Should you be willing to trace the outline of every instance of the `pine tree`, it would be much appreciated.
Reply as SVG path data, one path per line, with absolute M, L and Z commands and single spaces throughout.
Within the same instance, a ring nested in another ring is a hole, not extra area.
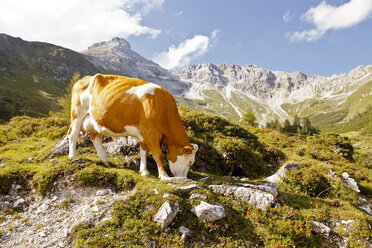
M 280 131 L 282 130 L 282 126 L 281 125 L 277 119 L 275 119 L 274 124 L 273 126 L 275 130 Z
M 285 119 L 282 130 L 284 131 L 282 132 L 290 133 L 292 131 L 292 127 L 289 120 L 287 119 Z
M 256 120 L 256 116 L 254 114 L 251 110 L 251 109 L 248 108 L 246 112 L 243 116 L 243 121 L 245 121 L 248 125 L 253 126 L 257 126 Z
M 298 116 L 299 115 L 295 115 L 295 116 L 292 123 L 291 129 L 291 133 L 300 133 L 299 130 L 301 130 L 300 120 Z

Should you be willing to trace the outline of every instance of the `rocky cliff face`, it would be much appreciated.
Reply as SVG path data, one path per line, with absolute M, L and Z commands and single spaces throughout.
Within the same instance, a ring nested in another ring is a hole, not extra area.
M 226 108 L 232 110 L 236 116 L 241 117 L 249 106 L 257 116 L 260 123 L 264 123 L 269 118 L 278 118 L 282 120 L 290 117 L 296 114 L 306 116 L 316 115 L 303 105 L 309 101 L 317 103 L 327 101 L 335 106 L 340 106 L 347 101 L 348 98 L 361 87 L 369 83 L 372 79 L 372 66 L 360 66 L 352 70 L 347 74 L 335 75 L 328 77 L 317 76 L 309 77 L 300 72 L 291 73 L 278 71 L 271 71 L 255 65 L 250 65 L 242 66 L 226 64 L 215 65 L 211 64 L 199 64 L 188 66 L 178 73 L 182 80 L 191 82 L 191 88 L 184 96 L 193 99 L 200 99 L 206 101 L 209 106 L 211 102 L 216 101 L 216 94 L 225 101 L 219 104 L 222 108 L 225 104 L 225 110 L 217 110 L 217 112 L 229 112 Z M 364 93 L 364 98 L 371 94 L 371 90 L 369 86 L 369 91 Z M 297 105 L 298 109 L 291 109 L 293 105 Z M 321 111 L 333 111 L 334 107 L 330 109 Z M 213 97 L 210 95 L 213 91 Z
M 82 53 L 86 55 L 89 61 L 96 65 L 98 67 L 102 68 L 106 71 L 122 75 L 139 78 L 148 81 L 159 84 L 174 94 L 179 95 L 189 88 L 189 84 L 180 80 L 178 76 L 155 63 L 150 60 L 146 59 L 132 50 L 130 44 L 122 38 L 113 38 L 112 40 L 105 42 L 95 43 Z

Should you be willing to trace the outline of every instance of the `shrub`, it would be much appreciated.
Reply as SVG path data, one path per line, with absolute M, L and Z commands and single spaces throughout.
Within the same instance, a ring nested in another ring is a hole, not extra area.
M 258 137 L 246 129 L 238 125 L 232 123 L 220 117 L 206 115 L 202 113 L 186 112 L 181 110 L 181 114 L 187 132 L 190 138 L 191 142 L 197 143 L 200 147 L 195 165 L 198 166 L 199 162 L 208 164 L 208 172 L 216 174 L 257 177 L 268 173 L 266 165 L 269 163 L 274 165 L 278 164 L 279 158 L 285 156 L 280 152 L 276 151 L 276 149 L 268 148 L 258 140 Z
M 350 161 L 354 161 L 353 160 L 354 149 L 348 137 L 344 137 L 338 134 L 334 133 L 321 133 L 321 134 L 310 136 L 307 139 L 309 146 L 310 150 L 312 150 L 312 156 L 317 159 L 324 160 L 330 160 L 336 158 L 334 155 L 339 155 Z
M 327 193 L 324 191 L 331 187 L 330 183 L 329 183 L 327 178 L 320 173 L 319 170 L 312 167 L 306 167 L 301 169 L 293 171 L 289 174 L 285 180 L 285 182 L 291 185 L 295 191 L 300 192 L 312 197 L 319 196 L 319 194 L 324 192 L 323 196 Z

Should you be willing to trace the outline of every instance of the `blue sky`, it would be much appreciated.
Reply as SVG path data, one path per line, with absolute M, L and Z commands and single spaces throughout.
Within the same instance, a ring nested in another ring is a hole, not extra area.
M 3 11 L 0 17 L 0 32 L 20 37 L 27 40 L 36 40 L 49 42 L 81 51 L 91 43 L 110 39 L 116 36 L 127 39 L 135 51 L 147 58 L 152 59 L 167 68 L 177 70 L 188 64 L 201 63 L 225 63 L 242 65 L 253 64 L 272 70 L 292 71 L 301 71 L 308 75 L 328 75 L 346 73 L 359 65 L 372 64 L 372 0 L 329 0 L 325 1 L 315 0 L 302 1 L 294 0 L 211 0 L 108 0 L 104 1 L 94 0 L 67 0 L 63 1 L 51 0 L 14 0 L 10 1 L 0 0 Z

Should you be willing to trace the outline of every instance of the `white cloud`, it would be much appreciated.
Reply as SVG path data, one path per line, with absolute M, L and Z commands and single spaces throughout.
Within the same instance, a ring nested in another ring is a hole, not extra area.
M 159 8 L 164 4 L 165 0 L 128 0 L 124 1 L 124 8 L 129 11 L 135 11 L 140 8 L 141 8 L 141 13 L 145 15 L 149 13 L 152 9 Z
M 284 22 L 289 22 L 291 20 L 290 11 L 287 11 L 283 16 L 282 18 Z
M 153 1 L 149 0 L 72 0 L 34 0 L 30 1 L 16 0 L 0 0 L 0 32 L 6 33 L 13 36 L 18 36 L 24 39 L 42 41 L 60 45 L 76 50 L 81 50 L 96 42 L 110 39 L 116 36 L 127 38 L 131 36 L 147 35 L 155 39 L 161 32 L 161 30 L 142 25 L 142 15 L 148 13 L 151 9 L 160 7 L 164 2 L 164 0 Z M 131 13 L 134 9 L 134 5 L 143 7 L 139 11 Z
M 301 18 L 302 20 L 314 25 L 315 27 L 309 30 L 305 30 L 301 32 L 295 32 L 289 35 L 290 41 L 314 41 L 319 39 L 329 30 L 337 30 L 351 27 L 356 25 L 360 23 L 370 17 L 372 13 L 372 0 L 350 0 L 350 1 L 342 5 L 336 7 L 328 4 L 324 1 L 319 4 L 318 6 L 310 8 Z
M 152 60 L 157 63 L 163 67 L 167 69 L 174 69 L 183 67 L 189 64 L 194 59 L 199 57 L 203 55 L 207 52 L 209 48 L 216 38 L 217 35 L 220 30 L 214 30 L 210 37 L 202 35 L 196 35 L 192 38 L 184 41 L 177 46 L 177 47 L 173 45 L 169 48 L 167 52 L 163 52 L 156 55 Z
M 180 11 L 171 15 L 175 16 L 181 16 L 183 14 L 183 10 Z

